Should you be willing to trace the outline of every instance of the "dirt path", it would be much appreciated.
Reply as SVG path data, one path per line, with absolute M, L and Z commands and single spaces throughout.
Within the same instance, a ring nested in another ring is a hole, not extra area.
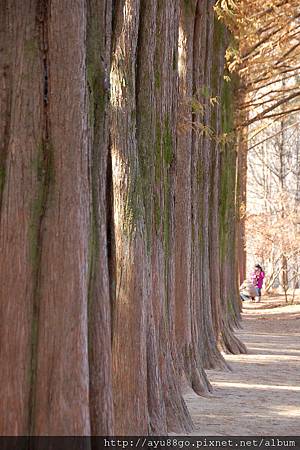
M 209 378 L 215 390 L 213 398 L 200 398 L 190 391 L 185 397 L 196 427 L 194 435 L 254 435 L 291 436 L 300 434 L 300 305 L 275 307 L 276 301 L 270 299 L 259 304 L 251 304 L 245 301 L 243 317 L 243 329 L 236 334 L 247 345 L 249 355 L 227 355 L 226 359 L 232 367 L 232 372 L 208 371 Z

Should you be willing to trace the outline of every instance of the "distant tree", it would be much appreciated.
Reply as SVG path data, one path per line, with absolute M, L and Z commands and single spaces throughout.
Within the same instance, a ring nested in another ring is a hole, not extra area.
M 237 191 L 240 207 L 237 232 L 238 256 L 240 278 L 244 278 L 246 271 L 246 260 L 245 245 L 246 241 L 245 226 L 245 208 L 249 192 L 246 188 L 247 170 L 247 148 L 253 145 L 252 137 L 256 146 L 259 140 L 265 142 L 277 123 L 285 123 L 283 129 L 299 110 L 300 91 L 299 87 L 300 51 L 298 35 L 299 31 L 299 9 L 297 0 L 285 1 L 270 0 L 267 5 L 263 5 L 259 0 L 239 0 L 235 2 L 228 0 L 219 0 L 216 5 L 216 9 L 232 32 L 234 38 L 227 50 L 226 57 L 230 71 L 239 75 L 239 85 L 236 98 L 237 102 L 236 122 L 238 133 L 238 156 L 239 174 Z M 258 160 L 263 157 L 263 147 L 257 147 Z M 253 170 L 248 175 L 248 180 L 254 177 Z
M 298 130 L 297 117 L 290 119 L 282 119 L 277 123 L 273 124 L 272 128 L 260 134 L 259 139 L 252 139 L 252 147 L 249 151 L 248 157 L 249 167 L 248 178 L 249 216 L 247 222 L 247 245 L 249 254 L 255 255 L 268 266 L 269 278 L 266 288 L 270 289 L 276 279 L 286 293 L 292 279 L 296 281 L 294 275 L 297 271 L 299 256 L 299 203 L 297 187 L 299 183 L 299 171 Z

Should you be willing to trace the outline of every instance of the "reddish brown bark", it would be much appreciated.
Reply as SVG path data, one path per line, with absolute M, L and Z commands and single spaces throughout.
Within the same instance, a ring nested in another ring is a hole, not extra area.
M 246 279 L 246 252 L 245 247 L 246 243 L 245 228 L 245 220 L 247 196 L 247 150 L 248 128 L 239 129 L 237 137 L 237 210 L 237 242 L 236 242 L 238 273 L 238 281 L 239 285 Z M 247 122 L 247 118 L 248 114 L 246 113 L 242 119 L 243 122 Z
M 245 353 L 246 349 L 244 345 L 234 334 L 234 328 L 238 325 L 240 317 L 240 301 L 238 289 L 238 269 L 236 257 L 236 223 L 237 219 L 236 186 L 237 157 L 236 148 L 233 142 L 229 141 L 224 143 L 221 155 L 220 174 L 220 242 L 221 272 L 221 287 L 222 323 L 220 345 L 224 351 L 232 353 Z M 234 96 L 235 83 L 233 78 L 231 83 L 224 82 L 221 90 L 222 118 L 222 132 L 228 134 L 233 132 L 233 106 L 232 99 Z M 224 37 L 226 43 L 228 39 L 228 35 L 225 30 Z
M 156 40 L 157 0 L 141 0 L 141 9 L 138 43 L 137 68 L 137 135 L 143 197 L 145 212 L 146 238 L 147 247 L 146 258 L 146 265 L 147 271 L 145 280 L 148 300 L 147 305 L 147 380 L 149 427 L 149 432 L 157 435 L 165 433 L 167 429 L 166 409 L 163 395 L 162 376 L 159 355 L 159 331 L 156 326 L 157 322 L 154 317 L 154 309 L 160 294 L 156 288 L 157 284 L 152 282 L 157 275 L 155 272 L 157 268 L 152 263 L 152 255 L 154 251 L 156 239 L 155 232 L 155 203 L 153 199 L 155 176 L 156 113 L 155 90 L 155 56 Z
M 92 62 L 94 55 L 87 56 L 87 49 L 101 49 L 106 64 L 109 56 L 109 33 L 102 37 L 105 21 L 109 29 L 109 1 L 106 9 L 93 2 L 89 3 L 89 19 L 85 1 L 78 1 L 69 5 L 58 2 L 37 2 L 28 0 L 19 5 L 8 2 L 4 10 L 4 27 L 6 39 L 5 71 L 8 76 L 0 78 L 5 85 L 5 94 L 1 99 L 6 111 L 1 129 L 5 137 L 1 157 L 1 168 L 5 174 L 1 207 L 1 321 L 1 368 L 2 407 L 8 412 L 0 418 L 0 433 L 7 435 L 27 435 L 31 433 L 45 435 L 78 435 L 112 433 L 112 414 L 110 362 L 110 330 L 107 262 L 106 258 L 105 177 L 107 153 L 107 122 L 105 116 L 105 107 L 93 112 L 94 125 L 88 133 L 88 95 L 86 61 Z M 103 69 L 98 76 L 99 87 L 106 81 Z M 91 38 L 91 14 L 95 20 Z M 102 105 L 107 104 L 107 95 L 102 95 Z M 93 132 L 97 127 L 101 137 Z M 101 261 L 96 257 L 101 253 Z
M 141 192 L 137 190 L 140 167 L 138 158 L 136 134 L 136 85 L 135 72 L 140 4 L 139 0 L 128 0 L 118 3 L 114 18 L 113 50 L 111 76 L 111 93 L 112 125 L 111 129 L 114 202 L 114 210 L 116 257 L 115 301 L 113 307 L 113 383 L 116 427 L 115 432 L 120 435 L 146 434 L 148 430 L 147 401 L 146 331 L 145 249 L 145 232 L 144 213 Z
M 32 429 L 34 434 L 61 435 L 67 434 L 76 435 L 90 434 L 88 345 L 87 332 L 87 308 L 89 244 L 88 239 L 90 227 L 89 208 L 89 175 L 85 62 L 86 55 L 83 45 L 86 31 L 84 2 L 80 1 L 67 5 L 56 0 L 44 5 L 42 13 L 44 48 L 44 62 L 48 77 L 45 103 L 44 107 L 45 125 L 44 159 L 48 165 L 44 168 L 49 174 L 42 189 L 46 189 L 40 227 L 41 242 L 36 243 L 41 247 L 38 284 L 36 293 L 38 330 L 37 337 L 37 360 L 34 368 L 36 380 L 33 395 L 33 422 Z
M 213 253 L 211 247 L 212 240 L 210 240 L 212 231 L 209 220 L 210 218 L 210 212 L 214 205 L 211 196 L 213 191 L 212 174 L 212 165 L 213 159 L 211 154 L 215 144 L 208 134 L 204 132 L 203 135 L 202 147 L 199 152 L 202 158 L 202 181 L 201 191 L 203 204 L 201 217 L 202 227 L 201 233 L 202 263 L 202 296 L 201 300 L 202 312 L 202 330 L 201 337 L 204 341 L 204 365 L 206 368 L 221 367 L 226 367 L 225 361 L 217 349 L 217 342 L 214 328 L 212 310 L 212 291 L 218 287 L 211 284 L 211 277 L 216 275 L 214 271 L 218 268 L 211 266 L 210 255 Z M 203 85 L 204 95 L 201 97 L 203 102 L 204 108 L 203 120 L 204 126 L 212 126 L 212 121 L 210 99 L 213 93 L 212 89 L 213 85 L 212 74 L 211 76 L 213 59 L 216 55 L 213 54 L 214 33 L 214 22 L 213 5 L 208 0 L 205 10 L 204 19 L 206 22 L 206 45 L 205 52 L 202 56 L 205 62 Z M 217 319 L 217 310 L 215 318 Z
M 36 245 L 37 234 L 33 216 L 39 189 L 40 149 L 44 140 L 43 131 L 43 63 L 39 55 L 39 30 L 36 25 L 36 15 L 35 2 L 23 2 L 21 9 L 11 2 L 4 2 L 1 20 L 1 91 L 1 206 L 0 241 L 1 256 L 0 261 L 0 306 L 1 310 L 0 351 L 1 374 L 0 379 L 1 403 L 3 412 L 0 416 L 0 435 L 28 435 L 30 418 L 30 385 L 32 381 L 31 373 L 33 318 L 34 303 L 33 299 L 36 289 L 36 279 L 38 268 Z
M 176 158 L 176 181 L 175 204 L 175 240 L 176 244 L 175 285 L 175 320 L 177 345 L 178 351 L 187 381 L 197 393 L 202 394 L 207 392 L 210 388 L 199 357 L 198 342 L 195 338 L 195 331 L 197 327 L 196 319 L 193 313 L 192 280 L 192 252 L 194 235 L 192 225 L 192 152 L 193 116 L 192 112 L 194 80 L 193 76 L 194 52 L 200 35 L 194 34 L 195 26 L 197 1 L 187 3 L 183 0 L 180 5 L 179 44 L 179 109 Z
M 180 5 L 179 44 L 179 109 L 176 157 L 175 225 L 176 256 L 175 263 L 175 320 L 177 345 L 179 353 L 184 353 L 186 348 L 191 344 L 191 240 L 192 236 L 191 219 L 191 158 L 192 130 L 191 123 L 192 119 L 191 102 L 193 83 L 193 77 L 192 73 L 193 63 L 193 41 L 196 1 L 192 2 L 190 6 L 187 6 L 186 2 L 182 1 Z
M 168 430 L 175 431 L 180 430 L 187 431 L 191 429 L 191 419 L 181 396 L 177 351 L 175 341 L 175 304 L 174 299 L 175 277 L 174 205 L 174 186 L 177 108 L 177 77 L 179 6 L 179 0 L 171 3 L 163 1 L 158 3 L 157 18 L 157 36 L 155 60 L 156 92 L 156 142 L 154 194 L 156 203 L 154 240 L 152 262 L 153 260 L 153 292 L 157 293 L 154 298 L 154 313 L 160 340 L 160 359 L 164 400 L 166 408 Z
M 211 246 L 211 232 L 209 221 L 211 208 L 212 176 L 212 168 L 211 149 L 213 145 L 212 139 L 203 126 L 207 129 L 212 127 L 210 99 L 212 95 L 212 82 L 211 73 L 213 42 L 213 11 L 211 2 L 199 2 L 197 6 L 197 15 L 195 25 L 195 33 L 194 88 L 194 96 L 199 105 L 199 112 L 194 114 L 195 130 L 193 137 L 193 230 L 194 234 L 193 253 L 194 262 L 193 273 L 193 293 L 198 327 L 197 336 L 200 358 L 204 367 L 226 367 L 224 360 L 218 350 L 214 327 L 212 311 L 212 290 L 218 287 L 211 285 L 211 268 L 210 264 Z M 197 42 L 197 36 L 200 44 Z M 218 320 L 216 315 L 215 320 Z
M 113 420 L 114 414 L 112 400 L 111 350 L 110 346 L 111 330 L 111 320 L 108 263 L 108 240 L 112 237 L 108 230 L 112 228 L 112 218 L 109 214 L 109 198 L 107 198 L 107 191 L 111 191 L 112 187 L 110 172 L 111 168 L 108 156 L 108 145 L 109 87 L 109 77 L 111 50 L 111 36 L 112 4 L 111 0 L 88 0 L 87 5 L 87 76 L 89 109 L 90 199 L 90 213 L 89 250 L 90 257 L 89 270 L 88 303 L 89 379 L 89 392 L 91 431 L 92 435 L 110 435 L 113 431 Z
M 221 333 L 222 323 L 221 292 L 222 288 L 221 284 L 220 267 L 220 186 L 221 153 L 222 149 L 221 140 L 222 124 L 221 120 L 222 116 L 221 94 L 224 76 L 225 54 L 224 29 L 224 25 L 215 18 L 214 29 L 213 52 L 214 54 L 212 72 L 212 97 L 216 99 L 212 112 L 212 129 L 214 130 L 215 136 L 211 144 L 211 158 L 212 162 L 211 179 L 211 202 L 209 223 L 210 231 L 210 277 L 212 289 L 211 296 L 213 323 L 216 342 L 219 343 Z

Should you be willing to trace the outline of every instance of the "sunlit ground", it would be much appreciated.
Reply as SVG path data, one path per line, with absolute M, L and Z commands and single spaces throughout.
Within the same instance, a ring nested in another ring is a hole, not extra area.
M 270 309 L 271 300 L 260 304 L 245 305 L 243 325 L 243 329 L 238 331 L 237 335 L 247 346 L 249 354 L 245 355 L 226 355 L 226 359 L 231 366 L 233 372 L 208 371 L 209 376 L 215 390 L 212 398 L 199 398 L 193 392 L 186 393 L 186 399 L 196 427 L 194 435 L 258 435 L 287 436 L 298 435 L 300 428 L 300 305 L 282 306 Z

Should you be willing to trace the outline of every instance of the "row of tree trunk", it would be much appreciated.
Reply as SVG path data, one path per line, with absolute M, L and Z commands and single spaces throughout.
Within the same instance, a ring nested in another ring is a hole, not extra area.
M 233 137 L 234 83 L 224 81 L 224 56 L 229 37 L 226 29 L 215 17 L 212 0 L 27 0 L 20 1 L 4 0 L 1 28 L 1 66 L 0 243 L 0 368 L 0 396 L 1 400 L 0 435 L 109 435 L 160 434 L 168 431 L 189 432 L 193 425 L 183 398 L 184 387 L 189 384 L 198 395 L 209 395 L 211 388 L 205 372 L 207 368 L 228 368 L 220 351 L 244 352 L 246 348 L 234 337 L 233 328 L 241 317 L 237 286 L 236 227 L 238 213 L 236 168 L 237 160 Z

